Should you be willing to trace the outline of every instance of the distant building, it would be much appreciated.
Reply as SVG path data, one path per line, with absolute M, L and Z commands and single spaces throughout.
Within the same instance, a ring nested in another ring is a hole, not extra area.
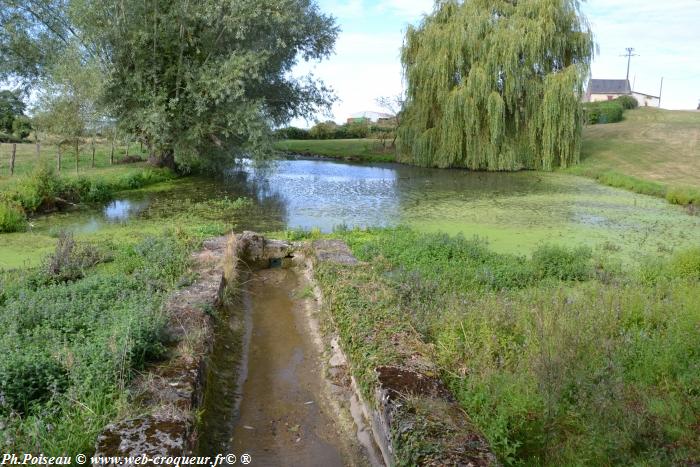
M 632 96 L 636 98 L 640 106 L 659 107 L 660 105 L 660 97 L 646 94 L 635 91 L 633 91 Z
M 651 106 L 658 107 L 660 103 L 660 97 L 634 91 L 632 90 L 628 79 L 591 79 L 588 84 L 588 87 L 585 99 L 588 102 L 594 102 L 612 100 L 618 97 L 625 95 L 633 96 L 638 102 L 640 106 Z
M 390 114 L 380 112 L 370 111 L 364 111 L 353 114 L 347 118 L 347 123 L 361 122 L 382 123 L 388 123 L 395 119 L 395 116 Z

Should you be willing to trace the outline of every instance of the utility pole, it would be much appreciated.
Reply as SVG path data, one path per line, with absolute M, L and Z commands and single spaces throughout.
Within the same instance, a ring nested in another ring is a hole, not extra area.
M 660 108 L 661 106 L 661 98 L 663 87 L 663 82 L 664 78 L 662 76 L 661 81 L 659 95 L 659 103 L 658 107 Z
M 627 68 L 626 79 L 629 80 L 629 76 L 631 57 L 633 56 L 637 56 L 639 55 L 633 53 L 635 49 L 631 47 L 627 47 L 629 48 L 626 48 L 627 53 L 624 55 L 620 55 L 628 58 Z

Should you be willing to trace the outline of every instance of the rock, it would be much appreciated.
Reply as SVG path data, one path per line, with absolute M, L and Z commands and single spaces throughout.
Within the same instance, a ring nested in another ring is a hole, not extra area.
M 358 264 L 358 260 L 353 255 L 346 243 L 340 240 L 317 240 L 312 244 L 316 259 L 320 262 L 329 262 L 347 265 L 354 265 Z
M 292 256 L 294 248 L 291 243 L 279 240 L 268 240 L 263 236 L 254 232 L 246 231 L 236 236 L 237 246 L 237 253 L 240 261 L 253 270 L 269 267 L 271 260 L 280 260 L 284 258 Z

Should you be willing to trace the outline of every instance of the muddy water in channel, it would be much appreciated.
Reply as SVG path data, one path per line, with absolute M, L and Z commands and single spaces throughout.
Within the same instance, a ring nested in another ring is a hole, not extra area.
M 230 452 L 238 454 L 249 453 L 253 459 L 252 465 L 279 466 L 340 466 L 349 464 L 341 434 L 337 432 L 333 412 L 324 408 L 323 385 L 319 356 L 308 328 L 303 301 L 299 299 L 303 291 L 296 273 L 292 270 L 279 268 L 261 271 L 253 275 L 249 290 L 252 306 L 252 332 L 250 338 L 246 379 L 242 389 L 242 398 L 237 421 L 229 446 Z

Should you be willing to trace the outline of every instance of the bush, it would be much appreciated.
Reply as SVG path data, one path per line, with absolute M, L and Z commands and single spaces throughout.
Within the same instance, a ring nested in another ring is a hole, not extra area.
M 14 195 L 17 202 L 29 213 L 35 212 L 46 205 L 52 205 L 61 187 L 61 181 L 52 167 L 47 163 L 36 165 L 33 171 L 19 182 L 17 191 Z
M 636 98 L 632 96 L 627 95 L 623 95 L 613 100 L 620 104 L 625 110 L 636 109 L 639 104 Z
M 14 135 L 2 132 L 0 132 L 0 143 L 22 143 L 22 139 L 14 136 Z
M 550 278 L 561 280 L 585 281 L 591 277 L 592 269 L 590 262 L 592 255 L 590 248 L 582 247 L 571 249 L 555 245 L 545 245 L 540 247 L 533 253 L 532 260 L 533 269 L 537 277 L 541 279 Z
M 12 126 L 13 135 L 21 140 L 27 138 L 30 134 L 32 129 L 31 122 L 29 118 L 25 116 L 19 116 L 14 119 Z
M 281 139 L 304 140 L 310 139 L 311 137 L 308 130 L 295 127 L 286 127 L 277 130 L 273 133 L 275 137 Z
M 670 277 L 696 280 L 700 280 L 700 247 L 696 247 L 682 252 L 676 253 L 669 262 L 669 273 Z
M 700 205 L 700 190 L 690 187 L 672 187 L 668 189 L 665 198 L 669 203 L 681 205 Z
M 93 246 L 88 244 L 81 245 L 77 245 L 71 234 L 65 231 L 60 233 L 57 245 L 55 251 L 45 259 L 43 270 L 50 282 L 63 282 L 76 280 L 82 278 L 86 269 L 91 267 L 107 259 L 107 257 Z
M 26 229 L 27 221 L 24 212 L 20 206 L 12 201 L 0 199 L 0 232 L 18 232 Z
M 586 103 L 583 107 L 584 111 L 584 119 L 589 124 L 600 124 L 613 123 L 622 121 L 624 111 L 623 107 L 619 103 L 612 101 L 605 101 L 601 102 Z
M 35 353 L 31 352 L 19 352 L 4 356 L 3 360 L 0 366 L 0 396 L 1 394 L 0 412 L 16 412 L 20 414 L 27 414 L 33 405 L 49 400 L 52 396 L 65 390 L 68 382 L 66 370 L 50 356 L 42 353 Z

